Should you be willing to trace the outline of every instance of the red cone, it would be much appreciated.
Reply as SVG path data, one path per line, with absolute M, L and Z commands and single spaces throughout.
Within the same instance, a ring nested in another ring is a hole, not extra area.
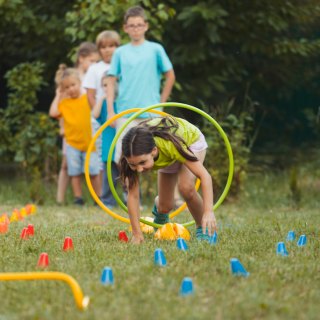
M 72 244 L 72 239 L 70 237 L 66 237 L 65 240 L 63 248 L 64 251 L 67 251 L 74 250 L 73 243 Z
M 34 230 L 33 225 L 29 224 L 31 225 L 28 225 L 28 230 L 29 234 L 33 236 L 34 234 Z
M 119 241 L 123 241 L 127 243 L 128 242 L 128 238 L 125 232 L 124 231 L 120 231 L 119 234 Z
M 37 268 L 41 267 L 44 268 L 49 267 L 49 262 L 47 253 L 42 253 L 37 264 Z
M 26 239 L 24 238 L 29 239 L 29 233 L 28 228 L 24 228 L 20 236 L 20 239 Z

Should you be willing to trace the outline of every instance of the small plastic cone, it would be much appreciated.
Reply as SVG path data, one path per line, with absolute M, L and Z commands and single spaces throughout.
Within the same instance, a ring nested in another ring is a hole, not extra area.
M 25 207 L 27 214 L 27 215 L 31 214 L 31 205 L 29 204 Z
M 152 233 L 154 232 L 154 228 L 153 227 L 148 225 L 141 222 L 140 221 L 140 225 L 142 232 L 147 233 Z M 154 221 L 154 219 L 149 217 L 141 217 L 142 219 L 152 222 Z M 132 227 L 130 224 L 129 231 L 132 231 Z
M 33 236 L 34 234 L 34 230 L 33 225 L 29 224 L 31 225 L 28 225 L 28 230 L 29 234 Z
M 128 238 L 124 231 L 120 231 L 119 234 L 119 241 L 123 241 L 127 243 L 128 242 Z
M 28 228 L 24 228 L 20 236 L 20 239 L 29 239 L 29 233 Z
M 0 225 L 0 233 L 2 233 L 2 234 L 6 232 L 5 230 L 6 224 L 3 222 L 1 222 Z
M 24 221 L 24 219 L 21 215 L 18 209 L 14 209 L 14 211 L 13 212 L 17 214 L 18 219 Z
M 10 221 L 8 217 L 4 212 L 1 216 L 3 218 L 4 218 L 7 224 L 10 224 Z
M 159 228 L 155 234 L 155 239 L 157 239 L 164 240 L 162 239 L 170 240 L 174 240 L 178 238 L 178 237 L 175 231 L 174 230 L 174 225 L 171 223 L 166 223 L 163 227 Z
M 20 213 L 22 217 L 27 216 L 27 213 L 25 208 L 21 208 Z
M 31 205 L 31 214 L 35 214 L 36 213 L 36 209 L 35 205 Z
M 37 268 L 41 267 L 44 268 L 49 267 L 49 262 L 47 253 L 42 253 L 37 264 Z
M 173 223 L 173 229 L 176 234 L 185 240 L 190 240 L 190 234 L 187 229 L 183 226 L 179 224 L 175 223 Z
M 73 243 L 72 244 L 72 239 L 70 237 L 66 237 L 65 240 L 63 248 L 64 251 L 67 251 L 74 250 Z
M 18 221 L 18 216 L 16 212 L 13 212 L 13 213 L 10 219 L 10 222 L 17 221 Z

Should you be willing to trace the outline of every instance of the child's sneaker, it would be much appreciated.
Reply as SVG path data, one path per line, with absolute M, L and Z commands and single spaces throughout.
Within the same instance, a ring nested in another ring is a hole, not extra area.
M 83 206 L 84 204 L 83 198 L 81 197 L 77 198 L 75 198 L 75 200 L 74 204 L 77 206 Z
M 210 238 L 208 233 L 208 229 L 206 227 L 206 232 L 207 233 L 203 234 L 203 230 L 202 226 L 199 226 L 196 230 L 196 236 L 197 240 L 201 241 L 206 240 L 204 241 L 210 242 Z
M 154 203 L 154 208 L 152 212 L 152 213 L 155 217 L 153 223 L 160 224 L 165 225 L 163 224 L 169 223 L 169 214 L 159 214 L 157 211 L 156 205 Z M 155 232 L 159 229 L 155 227 L 154 228 L 154 232 Z

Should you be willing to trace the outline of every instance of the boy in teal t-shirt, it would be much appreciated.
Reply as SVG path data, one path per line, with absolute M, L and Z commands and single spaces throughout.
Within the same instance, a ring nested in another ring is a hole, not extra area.
M 129 35 L 131 42 L 116 49 L 112 57 L 110 70 L 108 71 L 109 79 L 107 93 L 108 120 L 114 116 L 115 112 L 113 107 L 114 99 L 114 87 L 117 75 L 120 75 L 119 90 L 117 101 L 117 112 L 120 113 L 126 110 L 137 108 L 144 108 L 151 105 L 166 101 L 172 89 L 175 79 L 174 71 L 171 63 L 163 47 L 159 44 L 145 40 L 145 33 L 148 29 L 145 12 L 141 7 L 133 7 L 128 9 L 124 18 L 125 22 L 123 27 L 125 32 Z M 120 136 L 116 146 L 115 161 L 117 164 L 121 155 L 121 142 L 124 135 L 131 127 L 135 126 L 150 116 L 147 114 L 143 114 L 131 122 L 125 129 Z M 131 114 L 124 116 L 116 121 L 116 130 L 118 130 Z M 163 72 L 166 77 L 166 83 L 160 96 L 160 89 L 161 75 Z

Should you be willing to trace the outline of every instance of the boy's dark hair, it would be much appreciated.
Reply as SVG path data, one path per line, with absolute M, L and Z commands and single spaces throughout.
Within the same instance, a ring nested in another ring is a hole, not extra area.
M 138 6 L 134 6 L 134 7 L 129 8 L 126 12 L 124 16 L 124 22 L 127 23 L 127 20 L 131 17 L 138 17 L 138 16 L 143 18 L 145 22 L 146 21 L 147 21 L 146 15 L 144 9 L 142 7 Z
M 180 137 L 175 134 L 179 127 L 177 120 L 169 116 L 165 116 L 155 126 L 148 125 L 149 119 L 142 122 L 139 125 L 132 128 L 124 135 L 122 142 L 122 154 L 119 163 L 120 178 L 122 183 L 125 185 L 126 180 L 128 177 L 129 189 L 135 184 L 135 173 L 130 167 L 126 159 L 134 156 L 138 156 L 151 153 L 156 144 L 155 143 L 154 137 L 158 137 L 172 142 L 174 146 L 184 158 L 190 161 L 198 161 L 197 157 L 189 155 L 182 146 L 182 144 L 192 153 L 193 153 L 187 145 L 183 138 Z

